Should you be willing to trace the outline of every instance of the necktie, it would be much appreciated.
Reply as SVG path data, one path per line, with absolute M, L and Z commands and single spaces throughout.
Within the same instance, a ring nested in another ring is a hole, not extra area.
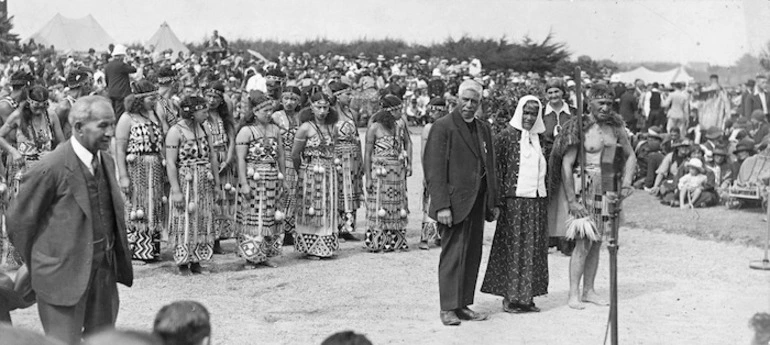
M 94 176 L 96 177 L 99 166 L 99 160 L 97 155 L 94 155 L 91 162 L 91 171 Z

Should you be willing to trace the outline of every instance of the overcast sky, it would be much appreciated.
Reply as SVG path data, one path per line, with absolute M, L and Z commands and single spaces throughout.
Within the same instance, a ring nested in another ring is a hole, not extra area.
M 526 35 L 541 41 L 551 30 L 559 41 L 566 42 L 575 56 L 586 54 L 594 58 L 608 58 L 623 62 L 641 61 L 706 62 L 729 65 L 746 52 L 755 50 L 770 38 L 770 26 L 765 23 L 770 17 L 770 0 L 704 0 L 690 1 L 596 0 L 592 1 L 443 0 L 281 0 L 4 0 L 9 2 L 9 13 L 15 16 L 15 31 L 26 39 L 41 28 L 58 12 L 67 17 L 76 18 L 91 14 L 116 41 L 124 43 L 141 42 L 149 39 L 163 21 L 167 21 L 180 39 L 186 42 L 203 40 L 215 28 L 226 38 L 267 38 L 294 41 L 318 37 L 341 40 L 361 38 L 400 38 L 410 42 L 429 43 L 463 35 L 498 38 L 504 35 L 517 41 Z

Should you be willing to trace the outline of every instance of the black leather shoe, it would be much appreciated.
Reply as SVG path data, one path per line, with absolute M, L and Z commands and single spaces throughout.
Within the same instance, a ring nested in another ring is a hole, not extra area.
M 445 326 L 456 326 L 461 324 L 461 320 L 460 319 L 455 312 L 456 311 L 441 311 L 440 314 L 440 318 L 442 322 Z
M 187 264 L 183 265 L 179 265 L 178 268 L 177 274 L 181 276 L 188 276 L 192 275 L 192 272 L 190 270 L 189 265 L 185 265 Z
M 472 311 L 467 307 L 463 307 L 465 308 L 460 308 L 455 310 L 456 314 L 461 320 L 476 321 L 482 321 L 487 319 L 489 315 L 485 313 L 480 313 Z

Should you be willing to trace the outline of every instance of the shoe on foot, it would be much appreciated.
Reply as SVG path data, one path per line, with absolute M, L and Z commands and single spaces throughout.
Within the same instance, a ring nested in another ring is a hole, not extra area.
M 340 236 L 340 239 L 353 242 L 360 242 L 361 240 L 352 233 L 348 232 L 341 232 L 339 238 Z
M 456 311 L 441 311 L 440 314 L 440 318 L 442 322 L 445 326 L 456 326 L 461 324 L 461 320 L 460 319 L 455 312 Z
M 489 315 L 485 313 L 474 312 L 466 306 L 463 308 L 459 308 L 455 310 L 456 315 L 462 320 L 475 321 L 482 321 L 487 319 Z
M 181 276 L 188 276 L 192 275 L 192 273 L 188 265 L 179 265 L 178 268 L 177 274 Z
M 190 264 L 190 271 L 194 274 L 202 274 L 207 275 L 205 274 L 210 274 L 210 270 L 207 268 L 200 265 L 200 263 L 194 263 Z
M 428 250 L 429 248 L 429 246 L 427 242 L 420 242 L 420 244 L 418 246 L 419 249 L 424 250 Z
M 260 263 L 263 267 L 264 266 L 272 268 L 277 268 L 278 266 L 278 265 L 271 261 L 267 260 Z

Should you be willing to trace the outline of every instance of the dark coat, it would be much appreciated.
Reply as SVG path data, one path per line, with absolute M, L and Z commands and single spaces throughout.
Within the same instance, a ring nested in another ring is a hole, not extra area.
M 122 99 L 131 93 L 130 80 L 129 74 L 137 72 L 136 68 L 126 63 L 119 59 L 112 59 L 105 67 L 105 80 L 109 98 L 118 99 Z
M 460 108 L 456 108 L 452 113 L 436 121 L 432 126 L 424 151 L 423 168 L 428 189 L 431 200 L 429 214 L 433 219 L 437 219 L 437 211 L 448 208 L 452 211 L 452 219 L 455 224 L 462 222 L 469 214 L 473 206 L 481 186 L 482 176 L 482 163 L 486 168 L 486 204 L 487 212 L 496 205 L 497 185 L 495 154 L 490 125 L 475 118 L 480 143 L 474 143 L 472 135 L 461 115 Z
M 71 142 L 67 141 L 45 156 L 23 176 L 19 193 L 10 206 L 7 216 L 7 222 L 11 241 L 29 267 L 33 289 L 39 298 L 50 304 L 65 306 L 75 305 L 87 290 L 92 270 L 93 248 L 93 231 L 92 209 L 82 168 L 82 163 L 76 155 Z M 110 185 L 116 224 L 114 238 L 115 261 L 117 282 L 131 287 L 133 280 L 133 273 L 124 220 L 124 209 L 122 197 L 117 185 L 114 161 L 107 153 L 101 152 L 102 162 Z
M 757 109 L 762 110 L 762 102 L 760 97 L 764 97 L 767 105 L 770 107 L 770 93 L 765 92 L 758 95 L 753 93 L 749 94 L 747 97 L 743 98 L 743 102 L 742 106 L 743 110 L 743 114 L 746 118 L 751 119 L 752 112 Z

